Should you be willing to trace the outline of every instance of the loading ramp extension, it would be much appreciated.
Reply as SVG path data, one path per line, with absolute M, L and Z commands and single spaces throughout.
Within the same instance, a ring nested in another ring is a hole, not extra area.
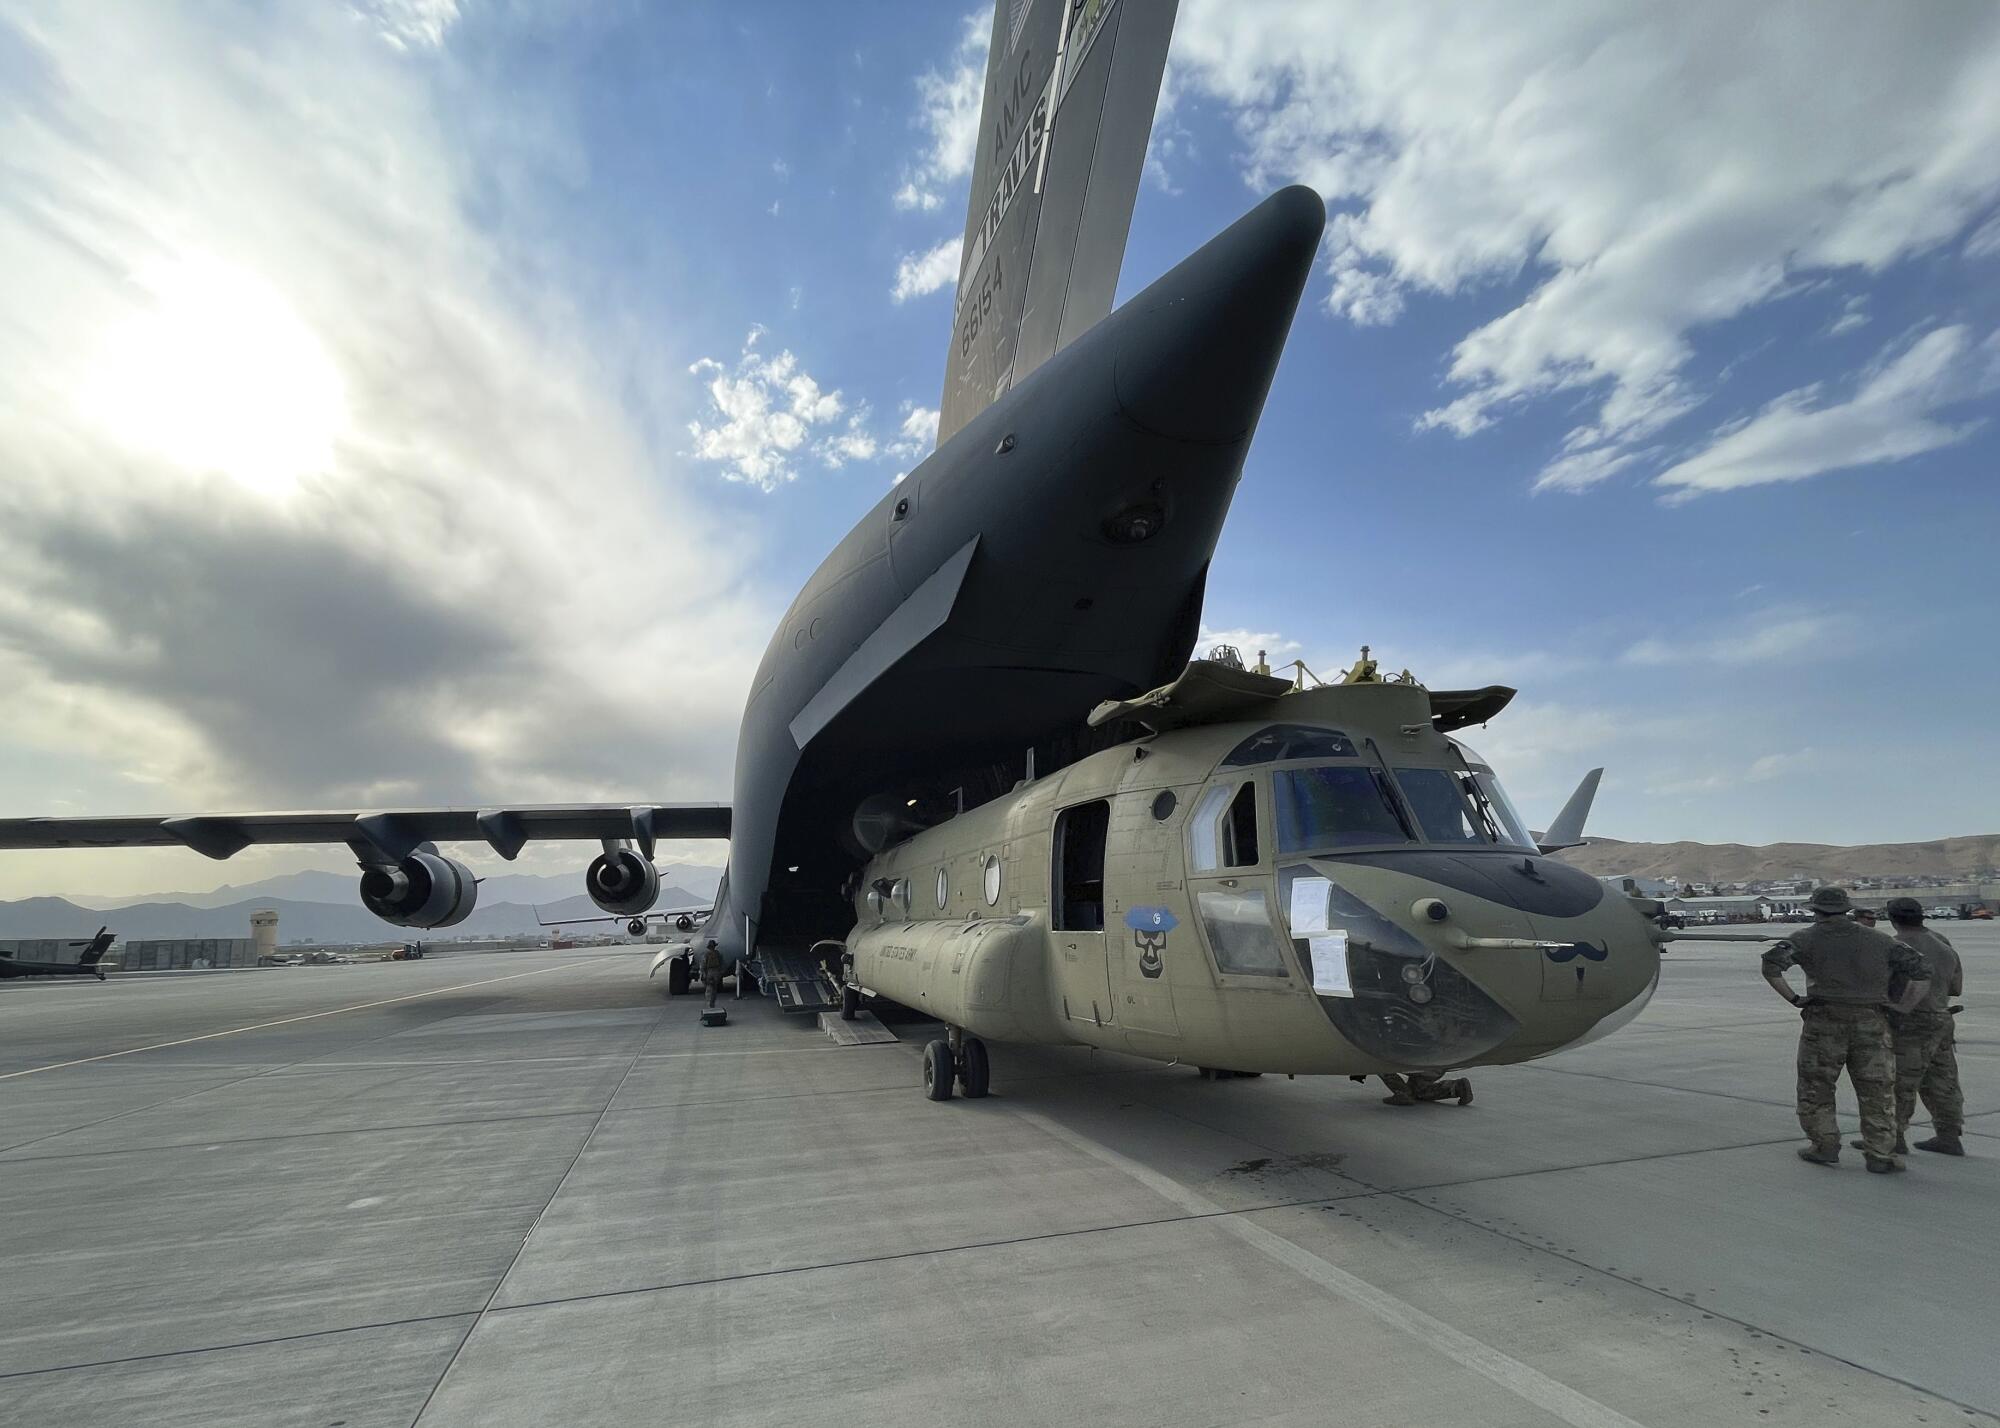
M 756 972 L 760 988 L 775 998 L 782 1012 L 809 1014 L 839 1008 L 841 998 L 840 987 L 827 977 L 818 959 L 804 952 L 759 949 Z

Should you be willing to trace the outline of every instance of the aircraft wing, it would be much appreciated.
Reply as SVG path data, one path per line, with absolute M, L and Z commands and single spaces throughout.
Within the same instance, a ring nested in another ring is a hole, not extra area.
M 235 813 L 186 816 L 65 817 L 0 819 L 0 850 L 132 846 L 185 846 L 214 859 L 225 859 L 251 844 L 343 844 L 401 860 L 427 842 L 482 842 L 510 861 L 531 840 L 629 840 L 650 860 L 657 839 L 727 839 L 731 828 L 731 806 L 717 803 L 585 804 L 478 808 Z
M 671 908 L 651 909 L 639 914 L 608 914 L 561 918 L 550 920 L 543 918 L 541 908 L 535 908 L 538 925 L 544 927 L 565 927 L 585 924 L 614 922 L 627 923 L 637 920 L 656 920 L 663 921 L 685 917 L 692 920 L 704 919 L 714 911 L 713 901 L 703 904 Z
M 940 445 L 1008 388 L 1110 312 L 1136 198 L 1178 0 L 997 0 L 985 83 L 980 144 L 975 160 L 938 435 Z

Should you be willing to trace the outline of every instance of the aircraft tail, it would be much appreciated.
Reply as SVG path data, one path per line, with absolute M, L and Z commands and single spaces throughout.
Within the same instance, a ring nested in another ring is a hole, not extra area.
M 1540 849 L 1544 854 L 1579 846 L 1585 842 L 1584 828 L 1604 771 L 1602 767 L 1589 770 L 1547 831 L 1534 835 Z
M 1111 310 L 1177 7 L 1177 0 L 997 0 L 938 434 L 939 443 Z
M 95 967 L 106 955 L 114 939 L 110 936 L 108 927 L 101 927 L 99 933 L 84 943 L 71 945 L 83 945 L 85 949 L 79 956 L 77 965 L 87 968 Z

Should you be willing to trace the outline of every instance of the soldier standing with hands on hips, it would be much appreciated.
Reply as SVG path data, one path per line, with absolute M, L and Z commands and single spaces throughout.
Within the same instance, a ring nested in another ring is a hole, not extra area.
M 1811 1145 L 1798 1151 L 1800 1158 L 1817 1165 L 1836 1165 L 1841 1152 L 1834 1093 L 1842 1070 L 1846 1069 L 1859 1101 L 1866 1168 L 1873 1173 L 1899 1172 L 1894 1059 L 1885 1007 L 1894 1001 L 1898 1011 L 1916 1006 L 1929 990 L 1930 969 L 1920 950 L 1851 920 L 1852 901 L 1844 888 L 1822 886 L 1807 900 L 1815 923 L 1765 951 L 1762 961 L 1763 976 L 1776 992 L 1801 1010 L 1803 1021 L 1797 1057 L 1797 1115 Z M 1807 996 L 1799 997 L 1784 977 L 1794 964 L 1806 970 Z

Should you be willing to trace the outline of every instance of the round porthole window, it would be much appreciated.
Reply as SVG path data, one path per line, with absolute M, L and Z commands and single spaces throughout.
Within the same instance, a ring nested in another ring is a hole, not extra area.
M 949 882 L 947 870 L 942 867 L 937 871 L 936 898 L 937 908 L 941 911 L 945 909 L 948 900 Z
M 1001 890 L 1001 864 L 997 856 L 989 855 L 985 861 L 983 871 L 984 885 L 983 889 L 985 901 L 989 907 L 997 905 Z
M 1162 790 L 1153 801 L 1151 808 L 1152 814 L 1156 821 L 1165 821 L 1171 816 L 1177 806 L 1177 798 L 1172 790 Z

